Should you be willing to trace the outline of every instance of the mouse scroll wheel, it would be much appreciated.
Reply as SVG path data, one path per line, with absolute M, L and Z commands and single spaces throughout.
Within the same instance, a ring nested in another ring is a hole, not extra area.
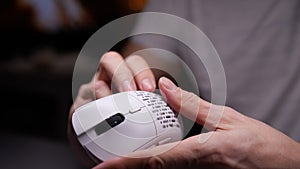
M 129 111 L 129 113 L 135 113 L 142 110 L 141 109 L 140 107 L 134 107 L 136 108 L 131 108 Z
M 125 118 L 121 113 L 118 113 L 110 117 L 105 120 L 111 127 L 114 127 L 123 122 Z
M 124 115 L 120 113 L 118 113 L 116 114 L 111 116 L 103 121 L 99 123 L 95 126 L 95 131 L 97 135 L 104 134 L 102 133 L 106 132 L 112 128 L 122 123 L 125 119 Z

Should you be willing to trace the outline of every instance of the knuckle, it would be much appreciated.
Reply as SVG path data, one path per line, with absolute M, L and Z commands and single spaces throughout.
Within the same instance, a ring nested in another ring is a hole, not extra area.
M 198 95 L 197 97 L 194 93 L 190 92 L 184 92 L 182 98 L 183 96 L 182 104 L 191 103 L 197 102 L 198 100 Z
M 216 152 L 210 156 L 211 163 L 219 164 L 223 164 L 225 160 L 225 158 L 222 152 Z
M 89 88 L 89 84 L 85 84 L 81 85 L 79 89 L 79 93 L 83 93 L 88 90 L 89 90 L 90 86 Z
M 143 72 L 151 70 L 150 69 L 148 63 L 141 56 L 137 55 L 132 55 L 128 57 L 125 60 L 126 64 L 133 70 L 135 75 L 139 74 Z
M 80 86 L 79 91 L 79 97 L 82 97 L 84 99 L 88 99 L 92 97 L 93 93 L 93 91 L 91 87 L 92 85 L 89 83 L 85 84 L 84 84 Z
M 233 121 L 232 120 L 236 121 L 240 121 L 244 120 L 243 116 L 241 116 L 241 114 L 237 112 L 237 111 L 230 107 L 225 106 L 224 111 L 224 116 L 230 119 L 227 120 Z
M 133 78 L 131 72 L 128 71 L 120 70 L 119 69 L 115 71 L 112 75 L 112 81 L 114 82 L 118 81 L 133 80 Z
M 130 55 L 132 56 L 128 56 L 125 60 L 127 62 L 133 63 L 137 63 L 145 60 L 140 56 L 138 55 Z
M 236 157 L 234 152 L 239 152 L 239 150 L 235 150 L 231 148 L 235 147 L 232 145 L 235 143 L 228 141 L 224 143 L 222 143 L 224 144 L 217 147 L 210 157 L 211 162 L 217 164 L 221 165 L 222 166 L 226 166 L 234 169 L 233 164 L 237 163 L 236 158 L 238 159 L 238 158 L 243 156 L 243 154 L 238 153 L 238 154 Z
M 104 54 L 103 55 L 101 60 L 100 61 L 100 65 L 101 65 L 105 64 L 109 62 L 113 59 L 122 59 L 122 56 L 118 53 L 113 51 L 109 51 L 111 52 L 108 52 Z
M 158 156 L 156 156 L 149 158 L 149 159 L 146 164 L 145 169 L 163 169 L 165 166 L 165 164 L 163 160 Z

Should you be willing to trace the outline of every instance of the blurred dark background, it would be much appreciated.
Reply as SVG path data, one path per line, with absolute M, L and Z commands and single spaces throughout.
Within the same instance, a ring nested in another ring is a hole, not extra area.
M 72 103 L 72 95 L 71 91 L 72 85 L 72 73 L 74 64 L 81 48 L 88 38 L 103 25 L 119 17 L 132 13 L 139 12 L 145 4 L 147 0 L 115 0 L 103 1 L 81 0 L 2 0 L 0 3 L 0 21 L 1 25 L 0 30 L 1 43 L 0 48 L 0 76 L 1 108 L 1 119 L 0 128 L 1 132 L 0 147 L 0 168 L 83 168 L 69 145 L 66 133 L 69 109 Z M 123 45 L 121 43 L 114 47 L 114 50 L 118 50 Z

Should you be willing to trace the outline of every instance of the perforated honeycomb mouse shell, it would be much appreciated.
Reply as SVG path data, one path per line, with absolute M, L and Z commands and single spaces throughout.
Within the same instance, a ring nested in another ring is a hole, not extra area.
M 158 121 L 157 125 L 161 126 L 163 128 L 171 128 L 175 127 L 180 128 L 181 126 L 175 113 L 174 112 L 167 104 L 160 95 L 153 93 L 141 91 L 136 91 L 136 96 L 140 98 L 144 103 L 150 111 L 152 116 Z

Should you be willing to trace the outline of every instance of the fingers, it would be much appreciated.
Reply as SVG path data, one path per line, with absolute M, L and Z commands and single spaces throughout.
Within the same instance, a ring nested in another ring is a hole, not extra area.
M 151 92 L 155 90 L 155 79 L 153 74 L 145 60 L 139 56 L 134 55 L 128 57 L 125 61 L 121 55 L 115 52 L 109 52 L 102 56 L 100 63 L 100 71 L 96 73 L 93 79 L 90 83 L 82 85 L 80 89 L 77 97 L 74 103 L 74 107 L 75 109 L 95 99 L 98 99 L 107 96 L 111 94 L 111 83 L 120 91 L 124 91 L 137 90 L 137 87 L 142 90 Z
M 94 78 L 93 79 L 90 83 L 84 84 L 80 87 L 78 95 L 72 107 L 74 110 L 81 106 L 94 100 L 97 99 L 107 96 L 111 94 L 111 91 L 107 84 L 105 82 L 101 80 L 96 80 L 98 79 Z
M 94 93 L 93 88 L 91 83 L 87 83 L 89 84 L 84 84 L 81 86 L 80 87 L 77 98 L 76 99 L 74 102 L 73 106 L 74 110 L 83 105 L 94 100 Z
M 120 91 L 124 91 L 137 90 L 137 88 L 147 91 L 154 91 L 155 87 L 155 79 L 153 74 L 145 60 L 139 56 L 134 55 L 127 57 L 125 61 L 122 56 L 115 52 L 109 52 L 102 56 L 100 63 L 100 68 L 99 79 L 104 81 L 108 84 L 112 83 Z
M 135 80 L 138 85 L 139 89 L 150 92 L 154 91 L 156 87 L 155 80 L 154 76 L 147 63 L 142 57 L 135 55 L 133 55 L 126 58 L 126 62 L 129 67 L 133 73 Z
M 100 62 L 100 75 L 104 76 L 103 73 L 104 72 L 108 79 L 111 79 L 111 82 L 116 86 L 119 91 L 125 91 L 136 90 L 137 88 L 135 83 L 133 79 L 133 74 L 124 61 L 123 57 L 119 54 L 115 52 L 109 52 L 105 54 L 104 54 Z
M 106 169 L 110 168 L 119 169 L 128 169 L 145 168 L 156 169 L 158 168 L 163 169 L 186 168 L 191 168 L 197 166 L 198 159 L 205 154 L 200 151 L 202 145 L 197 141 L 198 137 L 194 136 L 196 137 L 191 137 L 179 143 L 172 143 L 163 145 L 149 150 L 145 150 L 139 151 L 133 153 L 127 157 L 116 158 L 108 161 L 106 161 L 99 165 L 93 169 Z M 161 150 L 167 148 L 165 147 L 172 146 L 173 148 L 163 153 L 157 155 L 157 152 L 161 152 Z
M 109 87 L 106 83 L 106 82 L 101 80 L 97 80 L 97 82 L 96 80 L 94 85 L 95 91 L 96 100 L 97 99 L 99 99 L 103 97 L 107 96 L 111 94 L 111 91 Z
M 100 98 L 110 95 L 111 93 L 110 89 L 106 83 L 106 82 L 100 80 L 100 81 L 95 82 L 95 93 L 96 99 L 100 99 Z
M 182 114 L 192 120 L 197 122 L 202 125 L 203 125 L 209 129 L 215 129 L 217 126 L 219 121 L 222 116 L 223 108 L 223 106 L 212 105 L 212 104 L 200 98 L 194 94 L 183 90 L 176 86 L 173 82 L 168 79 L 164 77 L 162 77 L 159 81 L 159 87 L 166 100 L 171 107 L 177 112 Z

